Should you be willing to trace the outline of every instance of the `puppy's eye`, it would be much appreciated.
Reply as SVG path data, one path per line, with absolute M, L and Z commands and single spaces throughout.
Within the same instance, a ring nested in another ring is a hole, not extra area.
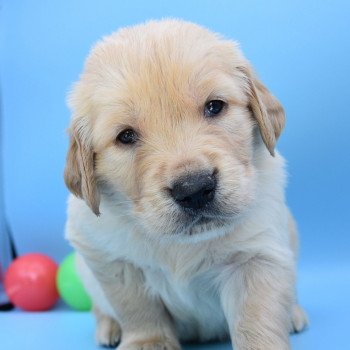
M 205 116 L 208 117 L 214 117 L 218 115 L 223 109 L 225 105 L 225 102 L 220 100 L 213 100 L 206 103 L 204 111 Z
M 138 139 L 138 136 L 136 132 L 132 129 L 126 129 L 119 133 L 116 140 L 124 144 L 131 144 L 135 143 Z

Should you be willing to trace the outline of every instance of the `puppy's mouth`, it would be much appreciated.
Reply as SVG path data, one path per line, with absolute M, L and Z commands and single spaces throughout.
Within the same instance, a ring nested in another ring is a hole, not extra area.
M 227 218 L 219 217 L 211 217 L 200 215 L 193 217 L 189 221 L 184 229 L 179 234 L 187 236 L 204 235 L 208 234 L 213 235 L 220 235 L 224 232 L 228 231 L 232 226 L 232 221 Z

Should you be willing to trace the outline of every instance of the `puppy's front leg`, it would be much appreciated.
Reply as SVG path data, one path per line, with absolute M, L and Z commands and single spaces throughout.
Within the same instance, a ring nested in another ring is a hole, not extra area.
M 222 304 L 228 323 L 234 350 L 285 350 L 290 349 L 289 340 L 289 333 L 291 318 L 290 313 L 293 299 L 294 281 L 294 276 L 293 267 L 279 262 L 274 258 L 263 256 L 256 256 L 237 266 L 233 265 L 229 266 L 223 277 L 224 282 L 221 292 L 221 298 Z
M 102 264 L 99 259 L 90 259 L 85 256 L 85 260 L 99 282 L 110 304 L 113 308 L 122 329 L 122 334 L 121 343 L 117 349 L 122 350 L 179 350 L 180 346 L 175 334 L 174 328 L 168 313 L 160 299 L 147 295 L 144 284 L 144 276 L 141 270 L 136 268 L 131 264 L 121 260 L 106 264 Z

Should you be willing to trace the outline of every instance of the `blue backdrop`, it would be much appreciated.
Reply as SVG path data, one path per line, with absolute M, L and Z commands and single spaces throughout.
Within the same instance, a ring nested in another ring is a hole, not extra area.
M 244 52 L 268 87 L 283 102 L 287 115 L 287 125 L 277 147 L 288 160 L 290 177 L 287 193 L 288 200 L 298 222 L 301 233 L 300 294 L 309 300 L 309 309 L 317 308 L 309 288 L 314 290 L 326 304 L 338 299 L 337 295 L 349 291 L 350 241 L 350 143 L 349 139 L 350 123 L 349 103 L 350 99 L 350 2 L 337 0 L 307 1 L 204 1 L 179 0 L 171 2 L 158 0 L 50 1 L 13 0 L 1 2 L 1 83 L 3 106 L 3 131 L 2 140 L 4 160 L 5 200 L 8 217 L 20 253 L 39 250 L 60 260 L 70 249 L 63 239 L 67 191 L 62 179 L 67 143 L 65 131 L 70 117 L 65 102 L 67 92 L 82 70 L 83 62 L 91 47 L 98 39 L 120 27 L 155 18 L 176 17 L 196 22 L 240 42 Z M 329 282 L 329 288 L 334 290 L 334 297 L 329 297 L 327 283 L 331 278 L 338 278 L 337 283 Z

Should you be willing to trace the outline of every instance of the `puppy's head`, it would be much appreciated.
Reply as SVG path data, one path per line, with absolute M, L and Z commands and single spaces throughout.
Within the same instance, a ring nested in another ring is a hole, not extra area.
M 223 39 L 201 27 L 181 21 L 167 20 L 124 29 L 106 38 L 95 47 L 87 60 L 84 72 L 73 90 L 70 100 L 73 116 L 70 128 L 70 145 L 65 173 L 65 180 L 68 187 L 75 195 L 83 198 L 95 214 L 99 214 L 100 199 L 109 201 L 112 206 L 132 203 L 133 214 L 149 234 L 161 236 L 195 236 L 207 237 L 209 232 L 214 235 L 228 227 L 248 208 L 255 198 L 256 172 L 253 162 L 253 157 L 257 147 L 265 147 L 273 157 L 275 144 L 284 124 L 284 113 L 280 104 L 256 77 L 235 43 Z

